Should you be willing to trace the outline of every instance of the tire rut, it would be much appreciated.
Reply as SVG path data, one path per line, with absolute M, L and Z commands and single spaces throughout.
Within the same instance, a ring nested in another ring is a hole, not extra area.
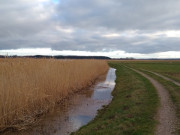
M 162 75 L 158 73 L 147 70 L 143 69 L 141 69 L 141 70 L 149 72 L 158 76 L 168 81 L 170 81 L 178 86 L 180 86 L 180 83 L 172 79 Z
M 134 69 L 130 68 L 131 69 L 148 79 L 154 86 L 156 89 L 160 99 L 160 106 L 157 111 L 155 118 L 158 122 L 158 123 L 155 130 L 155 135 L 176 135 L 177 125 L 177 118 L 176 114 L 175 107 L 171 99 L 170 98 L 168 91 L 164 88 L 164 86 L 157 81 L 152 78 L 144 73 Z

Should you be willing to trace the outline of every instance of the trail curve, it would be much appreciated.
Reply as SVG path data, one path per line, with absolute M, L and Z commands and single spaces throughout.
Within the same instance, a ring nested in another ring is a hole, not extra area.
M 153 84 L 156 89 L 160 99 L 160 106 L 157 111 L 157 114 L 155 118 L 158 122 L 158 123 L 155 130 L 155 135 L 176 135 L 177 123 L 177 118 L 176 114 L 175 107 L 171 99 L 170 98 L 168 91 L 164 88 L 164 86 L 149 76 L 142 72 L 138 71 L 138 70 L 127 67 L 128 68 L 133 70 L 146 78 Z

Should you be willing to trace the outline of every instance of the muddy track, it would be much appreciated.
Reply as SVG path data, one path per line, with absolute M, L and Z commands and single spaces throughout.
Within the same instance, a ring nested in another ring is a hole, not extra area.
M 145 74 L 137 70 L 130 68 L 131 69 L 148 79 L 154 86 L 156 89 L 160 99 L 160 106 L 157 111 L 157 114 L 155 118 L 158 122 L 158 123 L 155 130 L 155 135 L 175 135 L 176 133 L 175 134 L 177 127 L 177 119 L 176 114 L 175 107 L 172 102 L 169 95 L 168 91 L 163 87 L 164 86 L 152 78 Z
M 180 83 L 174 80 L 162 75 L 158 73 L 147 70 L 143 69 L 141 69 L 141 70 L 149 72 L 158 76 L 168 81 L 170 81 L 178 86 L 180 86 Z

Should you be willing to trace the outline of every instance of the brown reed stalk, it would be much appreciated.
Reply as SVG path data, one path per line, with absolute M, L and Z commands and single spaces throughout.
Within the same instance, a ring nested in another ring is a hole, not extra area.
M 21 126 L 21 124 L 28 124 L 33 122 L 35 117 L 43 113 L 45 113 L 50 109 L 54 107 L 56 103 L 71 94 L 90 85 L 99 75 L 104 74 L 108 70 L 108 66 L 106 61 L 98 60 L 64 60 L 48 59 L 44 59 L 16 58 L 14 59 L 8 58 L 6 59 L 0 59 L 0 130 L 1 130 L 7 127 L 13 127 Z

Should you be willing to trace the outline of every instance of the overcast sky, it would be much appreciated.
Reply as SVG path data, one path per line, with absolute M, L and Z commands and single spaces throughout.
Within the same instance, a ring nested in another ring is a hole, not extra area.
M 29 55 L 40 54 L 57 55 L 61 54 L 66 55 L 104 55 L 112 57 L 124 57 L 147 58 L 180 58 L 180 0 L 0 0 L 0 11 L 1 15 L 0 20 L 0 54 L 19 55 Z

